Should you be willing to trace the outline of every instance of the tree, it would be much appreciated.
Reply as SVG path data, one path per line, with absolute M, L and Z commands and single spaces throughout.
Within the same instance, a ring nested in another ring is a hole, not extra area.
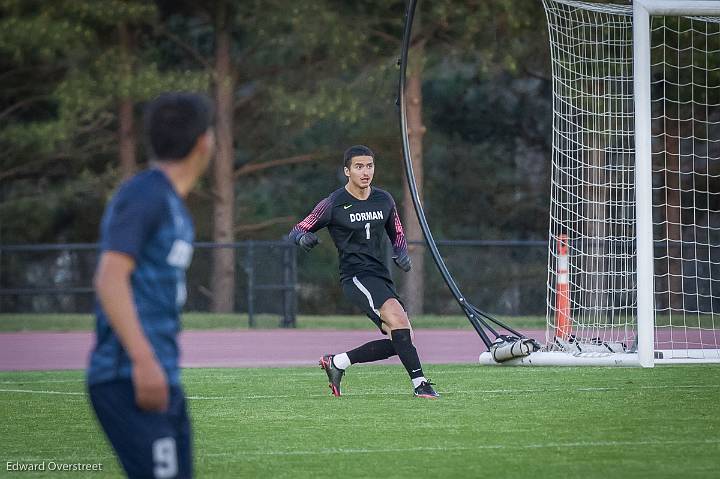
M 135 170 L 137 162 L 136 157 L 136 138 L 134 126 L 134 99 L 128 96 L 123 95 L 118 100 L 119 104 L 118 111 L 119 137 L 119 162 L 123 178 L 129 178 Z M 133 72 L 132 51 L 133 47 L 131 35 L 127 23 L 123 22 L 118 24 L 118 29 L 120 56 L 120 63 L 122 79 L 126 82 L 132 81 Z
M 367 143 L 378 155 L 377 183 L 402 200 L 402 160 L 395 102 L 404 0 L 311 0 L 289 4 L 283 0 L 182 2 L 159 0 L 155 3 L 100 0 L 0 1 L 0 220 L 4 242 L 95 241 L 102 206 L 126 169 L 118 165 L 144 162 L 135 126 L 142 102 L 165 89 L 209 91 L 218 100 L 218 69 L 223 63 L 219 26 L 227 25 L 229 44 L 226 67 L 232 82 L 218 108 L 223 118 L 229 118 L 231 140 L 224 156 L 232 167 L 218 178 L 210 174 L 187 201 L 197 220 L 198 240 L 213 240 L 218 182 L 230 183 L 232 213 L 223 220 L 236 239 L 278 239 L 327 192 L 342 185 L 341 153 L 349 144 Z M 546 42 L 539 40 L 544 22 L 540 3 L 480 0 L 457 2 L 422 2 L 422 27 L 418 28 L 411 59 L 422 59 L 422 75 L 414 87 L 426 131 L 421 166 L 423 200 L 435 238 L 540 238 L 547 232 L 546 169 L 548 110 Z M 307 261 L 301 253 L 301 279 L 326 292 L 335 284 L 335 252 L 327 239 Z M 336 297 L 304 287 L 303 307 L 325 312 L 348 311 Z M 444 308 L 436 276 L 425 276 L 425 307 L 435 312 Z M 400 212 L 408 229 L 415 212 Z M 229 286 L 221 296 L 234 295 Z M 478 267 L 468 260 L 461 267 Z
M 419 11 L 415 19 L 414 31 L 414 44 L 411 53 L 413 60 L 408 69 L 406 95 L 408 134 L 412 163 L 418 194 L 421 202 L 423 198 L 424 171 L 423 164 L 423 140 L 426 130 L 422 116 L 422 75 L 425 49 L 424 44 L 426 40 L 422 38 L 420 16 Z M 413 266 L 403 283 L 403 297 L 409 313 L 417 315 L 423 313 L 425 292 L 424 281 L 424 269 L 425 250 L 422 232 L 414 207 L 406 177 L 403 176 L 403 217 L 406 229 L 406 236 L 409 241 L 417 244 L 409 244 L 409 251 L 413 259 Z
M 191 72 L 159 71 L 156 64 L 146 60 L 154 53 L 145 50 L 132 52 L 132 36 L 155 18 L 155 7 L 139 1 L 128 2 L 116 0 L 3 2 L 0 24 L 0 51 L 6 63 L 1 102 L 6 120 L 0 127 L 0 148 L 3 152 L 0 176 L 6 198 L 1 207 L 5 233 L 15 237 L 14 241 L 61 241 L 65 238 L 95 239 L 103 203 L 119 178 L 118 170 L 129 171 L 134 163 L 133 103 L 153 97 L 161 91 L 179 86 L 205 88 L 206 79 Z M 128 167 L 118 168 L 117 157 Z M 25 228 L 28 221 L 38 226 L 31 229 Z
M 324 36 L 303 27 L 310 21 L 323 20 L 323 26 L 331 27 L 326 21 L 337 17 L 322 1 L 300 3 L 289 9 L 286 2 L 251 2 L 238 4 L 224 0 L 216 0 L 199 6 L 193 2 L 160 4 L 166 20 L 161 32 L 170 42 L 180 46 L 190 59 L 198 60 L 212 75 L 217 108 L 216 124 L 217 152 L 213 166 L 213 215 L 212 238 L 214 242 L 229 243 L 234 241 L 236 229 L 247 231 L 239 222 L 237 213 L 239 184 L 235 181 L 252 173 L 260 174 L 272 168 L 311 161 L 317 156 L 313 150 L 257 161 L 267 155 L 259 155 L 258 151 L 289 153 L 298 147 L 291 144 L 296 135 L 287 129 L 282 136 L 269 134 L 268 120 L 274 120 L 273 96 L 282 96 L 280 79 L 291 76 L 294 68 L 317 55 L 324 58 Z M 234 310 L 235 251 L 230 248 L 214 249 L 211 282 L 211 309 L 216 312 L 228 312 Z M 277 222 L 264 220 L 254 225 L 271 225 Z M 261 104 L 258 99 L 266 99 L 268 103 Z M 280 217 L 288 222 L 288 214 Z
M 234 106 L 234 90 L 236 74 L 231 59 L 231 35 L 229 19 L 231 11 L 226 2 L 220 1 L 216 5 L 215 24 L 215 70 L 214 74 L 216 103 L 217 109 L 215 126 L 217 141 L 217 151 L 213 162 L 214 204 L 213 241 L 220 243 L 232 243 L 234 239 L 234 211 L 235 201 L 233 168 L 234 164 L 233 128 Z M 235 253 L 233 248 L 218 248 L 213 251 L 213 269 L 211 287 L 213 292 L 211 310 L 215 312 L 232 312 L 234 308 L 235 274 Z

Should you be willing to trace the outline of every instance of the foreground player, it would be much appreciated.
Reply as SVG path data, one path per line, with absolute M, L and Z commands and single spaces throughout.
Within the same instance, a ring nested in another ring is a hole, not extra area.
M 327 373 L 333 395 L 341 396 L 340 384 L 346 368 L 355 363 L 365 363 L 386 359 L 397 354 L 412 380 L 415 397 L 435 398 L 439 396 L 424 376 L 418 355 L 412 339 L 410 322 L 383 261 L 382 242 L 386 233 L 393 244 L 393 258 L 397 266 L 406 272 L 410 270 L 411 263 L 403 230 L 392 195 L 371 185 L 374 174 L 374 154 L 368 147 L 359 145 L 349 148 L 344 155 L 344 172 L 348 179 L 347 184 L 320 202 L 305 219 L 294 227 L 289 237 L 307 252 L 320 242 L 314 232 L 326 226 L 339 252 L 342 289 L 347 299 L 362 309 L 384 334 L 389 334 L 391 339 L 374 340 L 342 354 L 322 356 L 319 364 Z
M 186 298 L 185 272 L 192 258 L 194 231 L 192 222 L 183 200 L 206 169 L 214 149 L 213 106 L 205 96 L 187 93 L 171 93 L 158 96 L 145 111 L 145 133 L 154 158 L 151 168 L 136 175 L 121 186 L 106 208 L 101 225 L 101 254 L 94 282 L 98 300 L 96 311 L 96 344 L 91 354 L 87 377 L 90 400 L 97 416 L 128 477 L 187 478 L 192 476 L 191 431 L 179 375 L 177 335 L 180 329 L 179 315 Z

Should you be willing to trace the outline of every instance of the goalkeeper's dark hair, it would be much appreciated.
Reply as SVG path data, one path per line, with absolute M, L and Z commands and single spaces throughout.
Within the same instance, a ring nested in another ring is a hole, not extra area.
M 348 168 L 350 167 L 352 162 L 352 158 L 360 156 L 369 156 L 375 158 L 373 151 L 368 147 L 363 145 L 354 145 L 347 149 L 344 154 L 344 166 Z
M 147 144 L 152 156 L 159 161 L 177 161 L 186 157 L 192 150 L 196 144 L 199 137 L 205 133 L 212 127 L 214 115 L 214 105 L 206 95 L 186 92 L 168 92 L 160 95 L 150 102 L 144 110 L 144 127 Z

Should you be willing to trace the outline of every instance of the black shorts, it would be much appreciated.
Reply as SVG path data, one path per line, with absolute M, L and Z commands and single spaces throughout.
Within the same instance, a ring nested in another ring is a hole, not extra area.
M 106 383 L 90 385 L 88 389 L 93 408 L 99 421 L 129 478 L 161 477 L 166 478 L 192 478 L 191 430 L 184 395 L 181 386 L 171 386 L 168 411 L 164 412 L 147 412 L 139 409 L 135 403 L 134 390 L 131 380 L 120 380 Z
M 387 300 L 393 298 L 397 299 L 404 308 L 402 301 L 401 301 L 392 281 L 376 276 L 364 276 L 360 278 L 355 276 L 342 282 L 342 287 L 344 295 L 350 302 L 358 307 L 373 321 L 383 334 L 387 334 L 382 329 L 382 321 L 380 315 L 380 309 Z

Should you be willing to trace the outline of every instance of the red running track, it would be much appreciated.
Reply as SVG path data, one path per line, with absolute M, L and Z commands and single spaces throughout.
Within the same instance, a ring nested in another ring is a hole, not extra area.
M 321 355 L 346 351 L 368 341 L 382 337 L 377 332 L 370 330 L 241 330 L 186 331 L 181 334 L 182 367 L 237 367 L 314 366 Z M 15 333 L 0 333 L 0 371 L 81 369 L 85 368 L 89 351 L 93 345 L 93 332 L 19 332 Z M 415 342 L 422 361 L 429 364 L 460 363 L 475 363 L 485 347 L 473 330 L 460 330 L 420 329 L 415 331 Z M 677 335 L 685 340 L 689 348 L 716 347 L 714 335 L 697 331 L 678 331 Z M 674 331 L 662 330 L 656 332 L 656 340 L 661 347 L 671 340 Z M 541 344 L 545 342 L 545 330 L 523 330 L 523 334 L 538 340 Z M 389 363 L 400 363 L 396 358 L 385 361 Z
M 211 331 L 189 331 L 181 333 L 182 367 L 231 367 L 314 366 L 321 355 L 346 351 L 368 341 L 381 338 L 375 331 L 340 330 L 215 330 Z M 93 332 L 19 332 L 0 334 L 0 371 L 81 369 L 86 366 L 88 354 L 93 345 Z M 474 363 L 485 348 L 473 330 L 449 330 L 423 329 L 415 331 L 415 342 L 423 362 L 428 364 L 459 363 Z M 544 341 L 544 331 L 525 331 L 530 336 Z M 399 363 L 396 357 L 386 363 Z

